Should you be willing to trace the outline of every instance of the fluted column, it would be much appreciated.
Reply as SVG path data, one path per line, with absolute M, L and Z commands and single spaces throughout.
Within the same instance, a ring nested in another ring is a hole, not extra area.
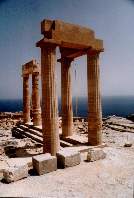
M 30 122 L 30 98 L 29 83 L 29 75 L 23 75 L 23 122 L 26 123 Z
M 39 76 L 40 76 L 38 72 L 36 72 L 32 74 L 32 105 L 33 121 L 33 125 L 38 126 L 42 125 L 41 124 L 41 111 L 40 102 L 39 87 Z
M 55 66 L 56 62 L 55 60 L 56 46 L 52 45 L 48 46 L 42 46 L 41 49 L 41 67 L 42 87 L 42 121 L 43 139 L 44 143 L 43 144 L 43 149 L 44 153 L 51 153 L 52 155 L 56 155 L 56 153 L 59 149 L 59 139 L 58 120 L 58 111 L 57 100 L 56 91 L 55 72 Z
M 100 80 L 99 61 L 99 53 L 94 53 L 96 54 L 88 54 L 87 57 L 87 72 L 88 90 L 88 112 L 88 143 L 91 145 L 97 145 L 102 143 L 102 114 L 101 105 L 100 86 Z
M 62 136 L 64 137 L 71 136 L 73 133 L 73 117 L 72 102 L 71 81 L 71 63 L 72 59 L 64 58 L 61 57 L 61 92 L 62 110 Z

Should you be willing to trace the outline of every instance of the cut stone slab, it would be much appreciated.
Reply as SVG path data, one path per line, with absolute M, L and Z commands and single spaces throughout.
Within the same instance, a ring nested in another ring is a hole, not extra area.
M 29 170 L 33 169 L 32 161 L 32 157 L 28 157 L 24 158 L 9 158 L 5 159 L 3 158 L 2 162 L 0 159 L 0 178 L 1 180 L 4 176 L 2 175 L 4 175 L 4 171 L 11 167 L 20 167 L 21 165 L 25 165 L 25 163 L 28 167 L 28 171 Z
M 102 159 L 104 159 L 106 157 L 106 153 L 100 148 L 93 148 L 89 150 L 87 156 L 87 161 L 90 162 L 96 161 Z
M 24 178 L 28 177 L 28 166 L 26 163 L 25 165 L 17 166 L 13 166 L 8 168 L 4 170 L 3 175 L 6 182 L 9 183 L 17 181 Z
M 74 150 L 62 150 L 57 153 L 57 157 L 58 167 L 62 168 L 75 166 L 79 164 L 80 164 L 81 160 L 81 158 L 80 153 Z
M 43 154 L 35 156 L 32 159 L 33 164 L 33 168 L 37 173 L 37 174 L 41 175 L 44 174 L 57 170 L 57 158 L 54 156 L 52 156 L 48 153 L 44 154 Z
M 7 162 L 9 165 L 9 167 L 16 166 L 20 166 L 24 164 L 27 164 L 28 166 L 28 170 L 31 170 L 33 168 L 32 163 L 32 157 L 25 157 L 21 158 L 17 157 L 19 158 L 9 158 L 7 161 Z

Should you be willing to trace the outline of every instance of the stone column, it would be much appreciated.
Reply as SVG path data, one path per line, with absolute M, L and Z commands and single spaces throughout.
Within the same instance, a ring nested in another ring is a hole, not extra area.
M 99 61 L 99 53 L 91 54 L 91 53 L 87 55 L 87 72 L 88 90 L 88 112 L 88 143 L 91 145 L 98 145 L 102 143 L 102 114 L 101 105 L 100 86 L 100 80 Z
M 29 75 L 23 75 L 23 122 L 26 123 L 30 122 L 30 98 L 29 83 Z
M 56 47 L 55 45 L 43 46 L 45 45 L 41 46 L 41 67 L 42 87 L 42 121 L 43 139 L 44 143 L 43 144 L 43 149 L 44 153 L 51 153 L 52 155 L 56 155 L 56 152 L 58 152 L 60 144 L 59 139 L 58 120 L 58 109 L 56 91 L 55 72 L 55 63 L 56 65 L 55 57 L 56 51 Z
M 33 125 L 38 126 L 42 125 L 41 124 L 41 113 L 40 102 L 39 87 L 39 76 L 40 76 L 38 72 L 34 72 L 32 75 L 32 105 L 33 121 Z
M 61 57 L 61 92 L 62 116 L 62 136 L 64 137 L 71 136 L 73 133 L 73 117 L 72 102 L 71 81 L 71 63 L 72 59 L 64 58 Z

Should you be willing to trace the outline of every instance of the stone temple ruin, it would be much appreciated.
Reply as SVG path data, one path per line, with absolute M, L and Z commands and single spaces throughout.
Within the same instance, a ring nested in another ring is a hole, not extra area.
M 22 66 L 23 86 L 23 124 L 32 132 L 31 127 L 34 134 L 36 130 L 39 135 L 39 141 L 43 146 L 43 153 L 49 153 L 52 156 L 57 156 L 57 161 L 59 158 L 61 163 L 63 155 L 65 160 L 66 159 L 70 160 L 73 155 L 76 160 L 62 162 L 63 166 L 70 163 L 75 165 L 80 163 L 80 157 L 76 153 L 72 154 L 65 152 L 59 148 L 63 144 L 62 140 L 66 140 L 67 137 L 72 137 L 73 133 L 73 113 L 72 104 L 71 81 L 71 63 L 74 59 L 83 55 L 87 55 L 87 74 L 88 108 L 88 145 L 93 146 L 102 145 L 102 112 L 101 107 L 100 84 L 99 57 L 100 53 L 103 52 L 103 41 L 99 39 L 95 38 L 95 34 L 93 30 L 77 25 L 71 24 L 58 20 L 43 20 L 41 23 L 41 32 L 44 37 L 40 41 L 36 43 L 36 46 L 41 48 L 41 70 L 37 61 L 33 60 Z M 61 56 L 57 61 L 61 63 L 61 102 L 62 108 L 61 112 L 62 118 L 62 135 L 59 135 L 58 116 L 58 102 L 56 92 L 55 66 L 56 64 L 56 47 L 59 47 Z M 32 75 L 32 101 L 33 121 L 33 125 L 29 124 L 30 120 L 30 105 L 29 82 L 29 75 Z M 42 91 L 42 100 L 41 111 L 40 108 L 39 82 L 40 73 L 41 73 Z M 38 162 L 44 158 L 36 156 L 33 161 L 38 164 Z M 14 135 L 18 134 L 17 127 L 13 130 Z M 47 155 L 44 160 L 48 160 L 51 156 Z M 49 169 L 53 169 L 50 164 Z M 20 134 L 23 135 L 22 129 Z M 31 133 L 27 135 L 30 137 Z M 36 139 L 34 135 L 33 138 Z
M 40 68 L 39 64 L 35 61 L 37 60 L 33 60 L 29 62 L 22 66 L 22 70 L 23 84 L 23 119 L 24 123 L 29 123 L 31 121 L 30 116 L 30 96 L 29 79 L 29 75 L 32 75 L 32 107 L 33 121 L 33 125 L 38 126 L 42 125 L 41 124 L 41 110 L 40 103 L 39 86 Z
M 99 59 L 99 55 L 103 50 L 103 44 L 102 40 L 96 39 L 94 33 L 91 29 L 67 23 L 57 20 L 54 21 L 50 20 L 44 20 L 41 24 L 41 32 L 45 37 L 37 43 L 36 46 L 41 48 L 41 65 L 42 87 L 42 126 L 44 145 L 44 152 L 49 152 L 54 156 L 59 149 L 59 146 L 58 119 L 56 91 L 55 77 L 56 51 L 56 47 L 60 48 L 61 55 L 61 59 L 57 60 L 61 62 L 61 80 L 62 114 L 62 132 L 63 136 L 68 136 L 72 135 L 72 123 L 73 119 L 72 106 L 71 81 L 71 77 L 70 70 L 72 60 L 77 57 L 84 55 L 87 55 L 87 66 L 88 100 L 89 113 L 88 116 L 88 143 L 91 145 L 96 145 L 101 144 L 101 128 L 102 122 L 101 101 L 100 94 Z
M 56 92 L 55 72 L 56 58 L 56 47 L 60 47 L 61 58 L 56 61 L 61 62 L 61 87 L 62 115 L 62 137 L 64 138 L 73 135 L 72 131 L 73 121 L 72 99 L 71 86 L 71 74 L 70 70 L 71 66 L 71 62 L 76 58 L 83 55 L 87 55 L 87 70 L 88 106 L 89 110 L 88 117 L 88 145 L 100 145 L 102 142 L 102 136 L 101 132 L 102 124 L 101 96 L 100 95 L 100 83 L 99 60 L 99 56 L 100 52 L 103 52 L 103 41 L 95 38 L 95 34 L 91 29 L 72 24 L 66 23 L 62 21 L 56 20 L 45 20 L 41 22 L 41 32 L 45 37 L 37 43 L 36 46 L 41 48 L 41 69 L 39 65 L 35 59 L 31 61 L 22 66 L 23 86 L 23 119 L 24 123 L 30 123 L 30 105 L 29 82 L 29 75 L 32 75 L 32 98 L 33 120 L 33 126 L 40 126 L 41 124 L 40 98 L 39 93 L 39 84 L 40 70 L 41 70 L 42 88 L 42 122 L 43 144 L 44 153 L 48 152 L 55 156 L 59 150 L 60 142 L 59 138 L 58 121 L 58 108 Z

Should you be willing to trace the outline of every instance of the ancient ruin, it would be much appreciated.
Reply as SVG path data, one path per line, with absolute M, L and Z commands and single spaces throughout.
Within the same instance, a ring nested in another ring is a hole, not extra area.
M 33 60 L 23 65 L 22 68 L 23 86 L 23 122 L 25 123 L 29 123 L 31 121 L 30 114 L 30 95 L 29 80 L 29 76 L 32 75 L 32 109 L 33 121 L 33 125 L 38 126 L 42 125 L 41 124 L 41 110 L 40 103 L 39 86 L 40 68 L 40 67 L 36 60 Z
M 56 91 L 55 73 L 56 55 L 56 47 L 60 47 L 61 57 L 58 61 L 61 62 L 61 80 L 62 114 L 62 137 L 72 136 L 73 115 L 72 108 L 71 79 L 70 71 L 71 63 L 75 58 L 83 55 L 87 55 L 87 72 L 88 94 L 88 106 L 89 110 L 88 119 L 88 143 L 91 145 L 97 145 L 102 143 L 101 137 L 102 137 L 101 131 L 102 125 L 101 99 L 100 94 L 100 85 L 99 62 L 99 56 L 100 52 L 103 52 L 103 41 L 95 38 L 95 33 L 90 28 L 86 28 L 78 25 L 71 24 L 58 20 L 43 20 L 41 23 L 41 32 L 45 37 L 37 43 L 36 46 L 41 48 L 41 67 L 42 89 L 42 126 L 43 136 L 44 146 L 43 144 L 44 153 L 48 152 L 55 156 L 59 149 L 59 142 L 58 119 L 58 111 Z
M 133 193 L 133 169 L 134 165 L 133 161 L 134 141 L 134 122 L 122 117 L 112 116 L 104 117 L 102 122 L 100 87 L 99 58 L 100 52 L 103 52 L 103 44 L 101 40 L 96 39 L 93 31 L 88 28 L 83 27 L 58 21 L 44 20 L 41 24 L 41 30 L 44 38 L 36 44 L 41 48 L 41 72 L 40 66 L 35 59 L 22 66 L 23 88 L 23 112 L 0 112 L 0 195 L 6 197 L 40 197 L 108 197 L 121 197 L 132 197 Z M 73 117 L 72 99 L 71 64 L 74 59 L 83 55 L 87 55 L 87 72 L 88 118 L 82 117 Z M 59 47 L 61 56 L 57 61 L 61 63 L 61 98 L 62 106 L 61 111 L 61 116 L 58 115 L 58 107 L 56 91 L 55 67 L 56 63 L 56 47 Z M 41 117 L 39 84 L 40 76 L 42 80 L 42 120 Z M 32 78 L 32 98 L 31 93 L 31 76 Z M 103 142 L 102 139 L 102 132 L 103 134 Z

